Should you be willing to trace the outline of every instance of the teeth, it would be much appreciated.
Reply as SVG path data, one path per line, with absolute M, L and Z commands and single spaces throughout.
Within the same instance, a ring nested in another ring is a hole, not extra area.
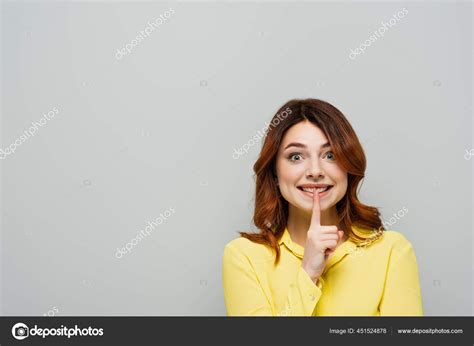
M 313 188 L 308 188 L 302 187 L 303 191 L 310 192 L 314 192 L 315 189 Z M 323 188 L 318 188 L 316 189 L 318 193 L 322 192 L 327 190 L 328 187 L 321 187 Z

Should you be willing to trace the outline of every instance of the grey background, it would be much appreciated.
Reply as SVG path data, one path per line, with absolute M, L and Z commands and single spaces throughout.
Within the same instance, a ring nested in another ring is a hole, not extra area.
M 474 158 L 466 161 L 464 153 L 474 147 L 472 117 L 472 5 L 467 2 L 367 2 L 284 2 L 171 2 L 167 3 L 71 2 L 3 2 L 1 11 L 2 85 L 1 148 L 5 148 L 55 106 L 59 113 L 1 162 L 1 207 L 2 315 L 42 315 L 56 308 L 55 315 L 225 315 L 220 271 L 223 248 L 241 230 L 256 230 L 252 225 L 254 183 L 252 167 L 262 143 L 255 144 L 246 155 L 233 160 L 233 150 L 247 143 L 284 102 L 292 98 L 314 97 L 330 101 L 348 117 L 364 145 L 369 165 L 360 198 L 366 203 L 380 207 L 386 221 L 404 206 L 410 211 L 390 228 L 401 232 L 413 243 L 419 266 L 425 315 L 473 315 L 472 263 L 473 231 L 472 173 Z M 115 258 L 115 251 L 171 206 L 176 212 L 121 259 Z M 120 60 L 115 59 L 116 52 L 171 6 L 176 12 Z M 349 53 L 405 6 L 409 13 L 354 60 L 349 60 Z

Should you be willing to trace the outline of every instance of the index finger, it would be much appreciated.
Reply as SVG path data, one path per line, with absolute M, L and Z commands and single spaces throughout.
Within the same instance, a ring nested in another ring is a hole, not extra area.
M 315 189 L 313 192 L 313 204 L 311 221 L 311 225 L 319 225 L 320 227 L 320 205 L 319 194 Z

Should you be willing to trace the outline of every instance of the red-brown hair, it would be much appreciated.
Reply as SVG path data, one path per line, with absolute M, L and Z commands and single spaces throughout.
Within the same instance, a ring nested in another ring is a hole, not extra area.
M 357 196 L 359 185 L 364 177 L 366 166 L 366 159 L 363 149 L 355 132 L 346 118 L 337 108 L 325 101 L 311 98 L 307 99 L 294 99 L 289 101 L 280 108 L 274 116 L 270 124 L 259 156 L 253 167 L 255 173 L 256 185 L 255 207 L 253 221 L 261 233 L 239 232 L 241 236 L 254 242 L 266 245 L 275 251 L 275 264 L 279 264 L 280 252 L 278 242 L 287 226 L 288 214 L 288 203 L 281 195 L 275 181 L 276 173 L 276 157 L 284 135 L 288 129 L 299 122 L 307 120 L 319 128 L 327 137 L 338 163 L 348 173 L 348 183 L 347 190 L 344 196 L 336 205 L 341 227 L 351 240 L 359 246 L 368 245 L 380 238 L 383 234 L 384 228 L 377 208 L 365 205 L 359 201 Z M 361 237 L 352 231 L 352 226 L 357 226 L 364 231 L 368 231 L 367 237 Z

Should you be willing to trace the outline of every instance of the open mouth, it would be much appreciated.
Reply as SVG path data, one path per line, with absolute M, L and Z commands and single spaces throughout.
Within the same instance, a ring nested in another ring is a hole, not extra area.
M 319 196 L 323 196 L 327 194 L 327 192 L 334 186 L 330 185 L 326 185 L 328 186 L 320 187 L 316 187 L 318 188 L 312 187 L 313 188 L 305 187 L 300 187 L 302 186 L 296 187 L 300 190 L 306 194 L 306 195 L 313 196 L 314 191 L 318 191 L 317 192 Z

